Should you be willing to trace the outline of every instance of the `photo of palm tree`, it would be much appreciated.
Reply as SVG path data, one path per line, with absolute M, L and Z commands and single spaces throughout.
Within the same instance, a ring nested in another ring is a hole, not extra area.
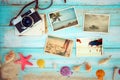
M 52 22 L 53 24 L 56 20 L 57 22 L 57 18 L 60 22 L 61 20 L 60 21 L 60 16 L 61 16 L 59 12 L 55 12 L 57 13 L 51 13 L 50 16 L 51 20 L 52 18 Z
M 67 8 L 69 9 L 65 9 L 60 11 L 53 12 L 49 14 L 50 20 L 54 31 L 58 30 L 69 27 L 73 26 L 78 25 L 78 22 L 74 8 Z

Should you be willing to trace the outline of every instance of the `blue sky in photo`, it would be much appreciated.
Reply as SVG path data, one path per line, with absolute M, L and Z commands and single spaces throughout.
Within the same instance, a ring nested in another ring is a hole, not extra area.
M 54 30 L 56 28 L 58 28 L 62 26 L 66 25 L 70 22 L 72 22 L 76 20 L 77 20 L 74 8 L 70 8 L 68 9 L 63 10 L 61 11 L 57 11 L 59 12 L 61 16 L 59 17 L 61 21 L 58 21 L 58 20 L 53 23 Z
M 66 9 L 62 11 L 60 11 L 60 12 L 61 18 L 60 16 L 61 21 L 70 20 L 71 19 L 75 19 L 76 18 L 76 14 L 75 13 L 74 8 L 71 8 L 67 9 L 66 11 Z
M 60 17 L 61 22 L 63 21 L 66 21 L 76 19 L 76 16 L 74 8 L 68 8 L 70 9 L 65 9 L 61 11 L 57 11 L 59 12 L 61 16 Z M 60 22 L 60 21 L 56 20 L 58 21 L 53 22 L 56 23 Z

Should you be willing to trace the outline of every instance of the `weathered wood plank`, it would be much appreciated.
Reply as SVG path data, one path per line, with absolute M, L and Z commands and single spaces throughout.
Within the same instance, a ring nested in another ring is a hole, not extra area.
M 82 27 L 74 27 L 68 28 L 61 30 L 53 32 L 55 31 L 49 31 L 49 33 L 47 34 L 42 36 L 19 36 L 15 35 L 14 31 L 14 27 L 8 27 L 10 26 L 6 27 L 8 26 L 4 27 L 1 27 L 0 30 L 1 34 L 0 35 L 1 41 L 0 39 L 1 45 L 1 47 L 15 47 L 13 48 L 18 47 L 32 47 L 30 48 L 39 47 L 37 48 L 44 47 L 45 45 L 46 39 L 48 34 L 51 35 L 56 36 L 63 37 L 61 38 L 66 38 L 74 40 L 74 48 L 75 46 L 75 42 L 76 38 L 91 37 L 98 37 L 103 38 L 104 41 L 103 46 L 105 48 L 120 48 L 120 35 L 119 37 L 120 31 L 120 27 L 110 27 L 109 33 L 99 33 L 95 34 L 97 33 L 88 32 L 84 32 L 82 31 Z M 50 26 L 49 27 L 50 29 Z
M 113 1 L 109 0 L 67 0 L 67 3 L 65 4 L 64 1 L 65 0 L 54 0 L 54 5 L 71 5 L 73 6 L 74 5 L 120 5 L 120 0 L 111 0 Z M 0 3 L 1 1 L 1 5 L 3 5 L 8 4 L 6 5 L 11 4 L 25 4 L 31 2 L 29 1 L 34 1 L 32 0 L 1 0 Z M 43 4 L 43 5 L 47 3 L 48 5 L 50 1 L 51 0 L 39 0 L 40 3 L 38 4 Z
M 30 61 L 34 63 L 34 66 L 32 67 L 38 67 L 36 64 L 36 60 L 40 59 L 44 59 L 46 62 L 46 67 L 52 67 L 52 63 L 54 63 L 54 62 L 58 64 L 59 66 L 60 67 L 65 65 L 65 64 L 70 66 L 72 67 L 74 65 L 80 64 L 86 61 L 87 61 L 93 65 L 95 67 L 111 68 L 115 66 L 116 66 L 120 67 L 120 62 L 119 64 L 120 60 L 120 54 L 119 56 L 120 49 L 104 49 L 104 51 L 103 56 L 101 56 L 93 57 L 95 56 L 91 57 L 76 57 L 76 50 L 77 49 L 73 48 L 72 54 L 70 58 L 67 58 L 59 56 L 54 55 L 44 54 L 44 48 L 1 48 L 1 52 L 0 56 L 2 56 L 2 61 L 4 61 L 4 56 L 11 50 L 13 50 L 16 54 L 17 56 L 20 52 L 22 53 L 26 56 L 30 54 L 32 55 L 32 57 Z M 112 57 L 108 64 L 103 65 L 99 66 L 98 63 L 98 61 L 109 56 L 110 55 L 112 55 Z
M 90 57 L 76 57 L 76 50 L 77 49 L 73 48 L 71 57 L 69 58 L 67 58 L 59 56 L 54 55 L 44 54 L 44 48 L 1 48 L 1 54 L 0 55 L 4 56 L 11 50 L 15 51 L 16 55 L 17 54 L 20 52 L 24 54 L 25 55 L 29 55 L 29 54 L 33 55 L 33 56 L 32 60 L 36 60 L 40 58 L 51 60 L 49 59 L 54 60 L 57 58 L 59 60 L 70 60 L 70 61 L 75 62 L 73 61 L 72 61 L 73 59 L 77 60 L 75 61 L 82 62 L 88 59 L 92 59 L 89 61 L 92 61 L 97 58 L 93 56 L 92 58 Z M 119 53 L 120 49 L 114 49 L 110 48 L 112 49 L 106 49 L 105 47 L 104 51 L 103 56 L 98 56 L 98 58 L 97 56 L 98 60 L 102 58 L 109 57 L 107 56 L 112 55 L 113 60 L 115 63 L 114 59 L 117 59 L 116 63 L 119 63 L 118 59 L 119 61 L 120 57 L 119 59 L 120 56 Z M 79 59 L 82 61 L 78 61 Z M 69 62 L 67 63 L 71 64 Z M 113 62 L 112 64 L 114 64 Z
M 8 26 L 10 20 L 13 16 L 17 14 L 18 11 L 22 8 L 23 4 L 33 0 L 8 0 L 11 2 L 7 2 L 10 4 L 4 3 L 2 3 L 2 5 L 6 5 L 4 6 L 0 6 L 0 52 L 0 56 L 2 56 L 2 61 L 4 61 L 4 57 L 10 50 L 14 50 L 16 53 L 21 52 L 25 55 L 29 55 L 30 54 L 32 55 L 31 62 L 34 63 L 34 66 L 25 68 L 25 71 L 21 72 L 18 77 L 22 78 L 20 79 L 22 80 L 23 75 L 24 75 L 31 72 L 34 73 L 39 74 L 43 72 L 55 72 L 59 73 L 59 71 L 61 67 L 66 65 L 71 67 L 71 69 L 73 65 L 80 64 L 85 61 L 88 61 L 92 66 L 92 70 L 89 74 L 84 68 L 86 67 L 82 66 L 81 67 L 80 72 L 72 74 L 75 75 L 77 75 L 83 77 L 96 77 L 95 72 L 99 69 L 104 69 L 106 73 L 105 80 L 112 80 L 112 78 L 113 68 L 116 66 L 120 67 L 120 35 L 119 37 L 120 31 L 120 0 L 113 0 L 115 1 L 105 0 L 66 0 L 69 2 L 65 3 L 67 4 L 63 3 L 63 0 L 54 0 L 54 5 L 50 8 L 46 10 L 39 10 L 39 13 L 44 13 L 48 15 L 49 13 L 53 11 L 62 9 L 67 8 L 72 6 L 76 6 L 75 7 L 77 14 L 78 20 L 80 25 L 76 27 L 66 28 L 66 29 L 54 32 L 53 32 L 47 15 L 48 25 L 49 32 L 45 35 L 41 36 L 16 36 L 14 33 L 14 27 L 12 26 Z M 74 47 L 72 52 L 72 56 L 70 58 L 66 58 L 52 55 L 44 54 L 44 49 L 46 38 L 48 34 L 52 35 L 61 37 L 66 38 L 73 39 L 74 41 Z M 76 50 L 75 39 L 81 37 L 102 37 L 104 41 L 103 45 L 104 51 L 102 52 L 104 52 L 103 56 L 97 57 L 76 57 Z M 85 13 L 104 14 L 110 14 L 111 23 L 110 24 L 109 33 L 95 33 L 83 32 L 82 28 L 83 26 L 83 17 Z M 112 55 L 112 59 L 107 64 L 99 66 L 97 63 L 100 59 L 104 58 L 110 56 L 108 55 Z M 37 64 L 36 66 L 36 60 L 39 59 L 44 59 L 46 62 L 46 68 L 42 69 L 38 68 Z M 52 63 L 54 62 L 58 64 L 58 68 L 57 69 L 53 69 L 52 67 Z M 120 78 L 120 77 L 117 73 L 116 80 L 119 80 Z M 44 2 L 49 0 L 42 0 L 41 4 L 45 5 L 44 4 Z M 11 4 L 19 4 L 21 1 L 21 4 L 19 5 L 14 6 L 12 5 L 11 7 Z M 99 5 L 104 5 L 102 6 L 97 6 Z M 32 6 L 28 7 L 31 8 L 31 7 Z
M 120 16 L 120 7 L 118 6 L 75 6 L 76 13 L 78 18 L 78 20 L 80 24 L 80 26 L 83 26 L 84 16 L 85 13 L 101 14 L 109 14 L 110 16 L 110 22 L 111 20 L 110 26 L 120 26 L 120 22 L 119 24 L 120 19 L 119 14 Z M 1 15 L 3 16 L 0 16 L 0 19 L 3 19 L 1 20 L 0 21 L 0 25 L 5 26 L 3 25 L 7 26 L 9 23 L 10 19 L 14 17 L 22 7 L 23 6 L 0 6 L 0 11 L 1 11 L 0 15 Z M 53 11 L 62 9 L 70 7 L 71 6 L 52 6 L 52 7 L 46 10 L 39 10 L 39 13 L 47 14 L 48 15 L 50 13 Z M 49 22 L 48 16 L 47 16 L 48 22 Z M 27 8 L 29 9 L 32 7 Z M 47 24 L 50 25 L 50 23 Z

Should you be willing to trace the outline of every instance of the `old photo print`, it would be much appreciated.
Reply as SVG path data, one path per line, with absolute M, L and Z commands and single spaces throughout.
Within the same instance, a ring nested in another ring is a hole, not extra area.
M 53 28 L 54 31 L 66 28 L 73 26 L 74 26 L 78 25 L 78 21 L 76 15 L 75 10 L 72 6 L 71 8 L 69 8 L 62 10 L 50 13 L 49 15 L 51 24 Z
M 107 33 L 109 29 L 108 30 L 109 26 L 110 16 L 106 14 L 85 14 L 84 21 L 84 31 L 95 32 L 102 32 Z
M 102 55 L 102 49 L 103 39 L 101 38 L 77 38 L 76 41 L 76 55 L 77 57 L 84 56 L 98 56 Z
M 73 45 L 73 41 L 72 40 L 60 38 L 52 36 L 48 36 L 46 43 L 45 49 L 45 53 L 57 55 L 66 57 L 70 57 L 72 50 Z

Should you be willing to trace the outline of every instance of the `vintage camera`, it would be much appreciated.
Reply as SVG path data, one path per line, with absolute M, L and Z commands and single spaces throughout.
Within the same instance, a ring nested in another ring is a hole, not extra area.
M 23 33 L 31 29 L 32 29 L 32 27 L 36 26 L 38 22 L 40 22 L 42 19 L 37 11 L 34 10 L 36 9 L 31 8 L 33 9 L 31 9 L 23 14 L 19 16 L 15 19 L 14 19 L 12 23 L 16 26 L 16 30 L 17 29 L 19 33 Z

